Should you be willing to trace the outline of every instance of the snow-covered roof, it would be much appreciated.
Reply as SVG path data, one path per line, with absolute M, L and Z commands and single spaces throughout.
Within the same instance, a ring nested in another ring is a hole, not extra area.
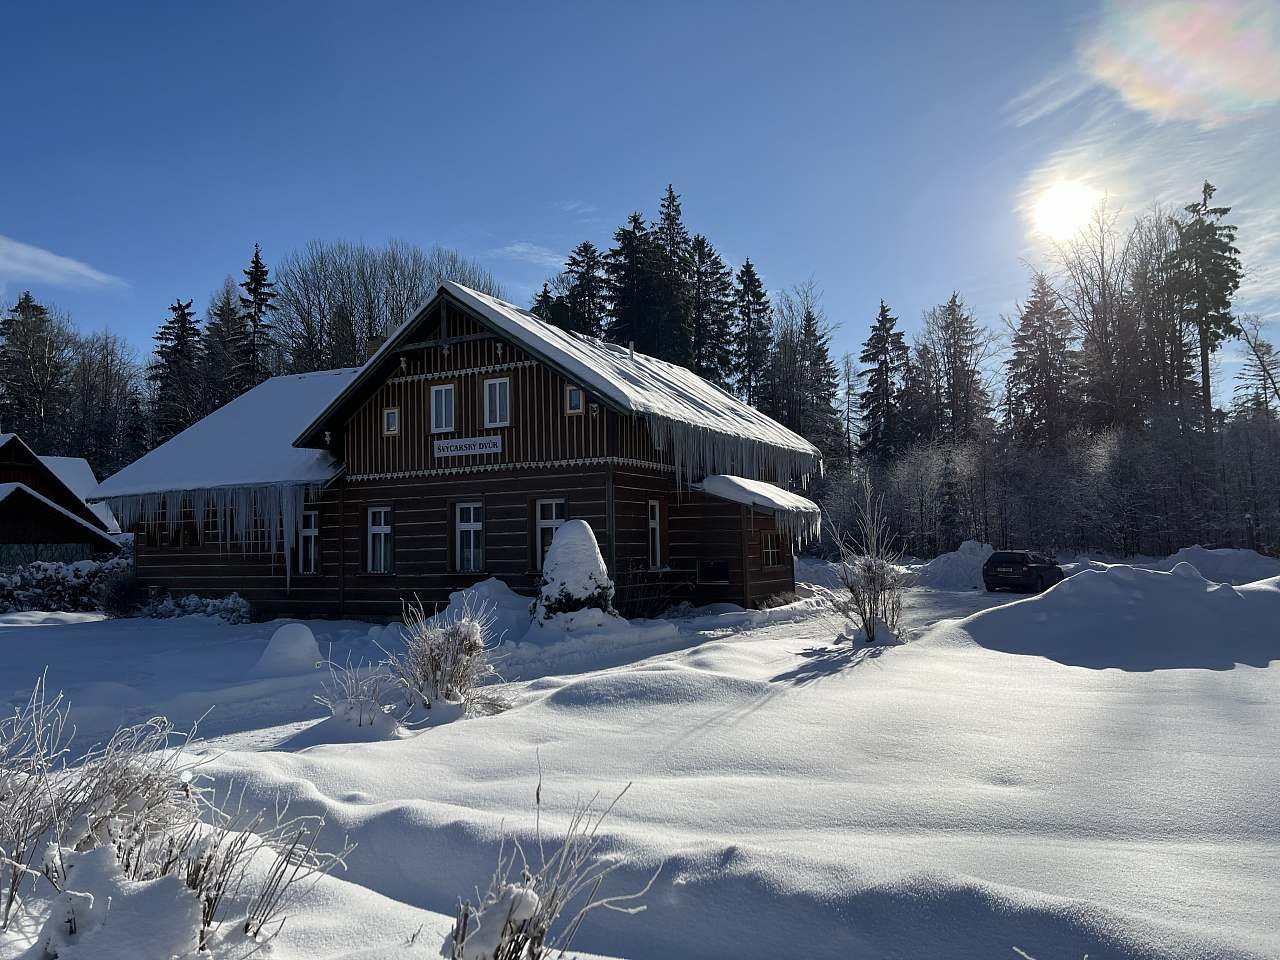
M 780 472 L 809 473 L 820 469 L 820 453 L 810 442 L 719 387 L 683 367 L 596 338 L 565 331 L 512 304 L 451 281 L 444 282 L 436 295 L 393 333 L 361 370 L 370 374 L 399 346 L 413 326 L 443 293 L 451 296 L 498 332 L 623 412 L 645 417 L 660 448 L 673 447 L 677 468 L 688 474 L 735 466 L 739 469 L 767 465 Z M 298 443 L 315 442 L 315 436 L 332 411 L 326 408 L 297 439 Z M 341 398 L 334 397 L 333 409 Z
M 119 524 L 107 503 L 87 503 L 87 499 L 98 486 L 98 480 L 86 459 L 74 457 L 42 456 L 38 458 L 79 498 L 86 501 L 86 505 L 104 525 L 109 533 L 117 534 L 121 532 Z
M 352 381 L 359 370 L 346 368 L 305 374 L 274 377 L 249 390 L 99 484 L 92 494 L 94 500 L 176 491 L 275 485 L 311 485 L 326 483 L 339 473 L 341 466 L 327 451 L 293 447 L 292 441 L 318 411 L 324 408 Z
M 763 481 L 728 475 L 709 475 L 694 487 L 711 496 L 749 506 L 756 510 L 773 514 L 781 527 L 789 532 L 798 540 L 816 539 L 820 532 L 821 512 L 817 504 L 800 495 Z
M 39 505 L 55 512 L 70 521 L 85 532 L 85 542 L 115 547 L 115 543 L 108 534 L 23 483 L 9 482 L 0 484 L 0 505 L 11 497 L 25 495 L 30 497 Z M 0 438 L 0 445 L 4 443 L 4 438 Z

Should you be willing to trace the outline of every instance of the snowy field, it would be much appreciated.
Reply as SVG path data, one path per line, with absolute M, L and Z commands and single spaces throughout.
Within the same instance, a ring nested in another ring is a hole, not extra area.
M 584 952 L 629 958 L 1016 957 L 1015 946 L 1041 960 L 1088 957 L 1280 957 L 1280 750 L 1280 578 L 1236 586 L 1208 582 L 1187 563 L 1156 569 L 1086 562 L 1043 596 L 990 595 L 962 587 L 958 563 L 938 576 L 958 589 L 915 588 L 907 595 L 908 644 L 870 648 L 838 642 L 844 626 L 813 586 L 796 604 L 764 613 L 718 610 L 593 638 L 590 630 L 516 643 L 502 665 L 512 709 L 383 743 L 315 744 L 320 672 L 303 664 L 258 664 L 277 623 L 234 626 L 206 618 L 105 621 L 87 614 L 13 614 L 0 618 L 0 699 L 17 701 L 47 664 L 49 686 L 67 691 L 83 743 L 160 712 L 184 726 L 199 720 L 209 776 L 266 804 L 286 796 L 294 811 L 326 814 L 336 844 L 345 832 L 357 845 L 345 872 L 322 882 L 260 955 L 285 959 L 436 957 L 459 898 L 487 885 L 502 838 L 535 839 L 535 789 L 541 779 L 543 831 L 560 830 L 576 801 L 632 786 L 605 825 L 607 850 L 626 864 L 609 879 L 610 892 L 629 892 L 661 868 L 641 916 L 593 913 L 573 944 Z M 338 661 L 377 657 L 380 632 L 355 622 L 311 622 L 321 653 Z M 164 942 L 159 929 L 118 953 L 86 943 L 63 958 L 169 956 L 138 946 Z M 0 940 L 0 957 L 22 956 L 37 928 L 27 923 Z M 174 911 L 163 903 L 135 911 L 162 928 Z M 800 577 L 826 583 L 829 571 L 807 563 Z

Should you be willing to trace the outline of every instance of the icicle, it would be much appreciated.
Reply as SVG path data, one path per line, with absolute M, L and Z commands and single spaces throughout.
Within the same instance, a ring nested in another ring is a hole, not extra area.
M 770 444 L 751 438 L 719 432 L 688 423 L 674 421 L 658 415 L 646 415 L 653 444 L 660 451 L 670 450 L 678 481 L 686 485 L 707 474 L 722 473 L 762 478 L 766 471 L 776 480 L 795 479 L 805 484 L 812 473 L 822 474 L 821 458 L 811 452 Z
M 283 552 L 287 586 L 291 580 L 292 558 L 307 497 L 318 491 L 322 484 L 265 484 L 139 494 L 106 498 L 124 530 L 129 530 L 139 523 L 163 523 L 172 538 L 182 520 L 184 507 L 190 506 L 194 522 L 203 527 L 211 512 L 224 549 L 233 534 L 247 554 L 251 545 L 263 547 L 274 557 L 277 552 Z

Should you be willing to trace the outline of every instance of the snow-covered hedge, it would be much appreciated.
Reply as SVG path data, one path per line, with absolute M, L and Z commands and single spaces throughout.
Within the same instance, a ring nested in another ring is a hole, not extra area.
M 140 612 L 142 616 L 163 619 L 195 615 L 216 616 L 224 619 L 231 624 L 248 623 L 252 617 L 249 602 L 235 593 L 221 598 L 204 598 L 191 594 L 175 598 L 169 595 L 150 601 L 143 605 Z
M 130 562 L 121 556 L 104 562 L 85 560 L 66 563 L 39 561 L 0 574 L 0 613 L 32 610 L 82 612 L 102 609 L 104 594 L 111 579 L 128 571 Z
M 535 605 L 535 617 L 544 622 L 557 614 L 592 608 L 610 612 L 615 591 L 591 526 L 581 518 L 568 521 L 557 529 L 544 560 L 540 589 Z

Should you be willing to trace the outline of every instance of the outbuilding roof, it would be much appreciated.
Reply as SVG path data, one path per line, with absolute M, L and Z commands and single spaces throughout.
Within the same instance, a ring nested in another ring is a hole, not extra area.
M 105 503 L 87 503 L 87 499 L 97 487 L 99 482 L 90 465 L 86 459 L 74 457 L 42 456 L 38 458 L 79 498 L 86 501 L 86 505 L 103 524 L 108 533 L 119 534 L 121 529 L 110 507 Z
M 15 543 L 85 543 L 102 550 L 116 550 L 118 545 L 107 533 L 24 484 L 15 481 L 0 484 L 0 524 L 4 529 L 3 541 Z

